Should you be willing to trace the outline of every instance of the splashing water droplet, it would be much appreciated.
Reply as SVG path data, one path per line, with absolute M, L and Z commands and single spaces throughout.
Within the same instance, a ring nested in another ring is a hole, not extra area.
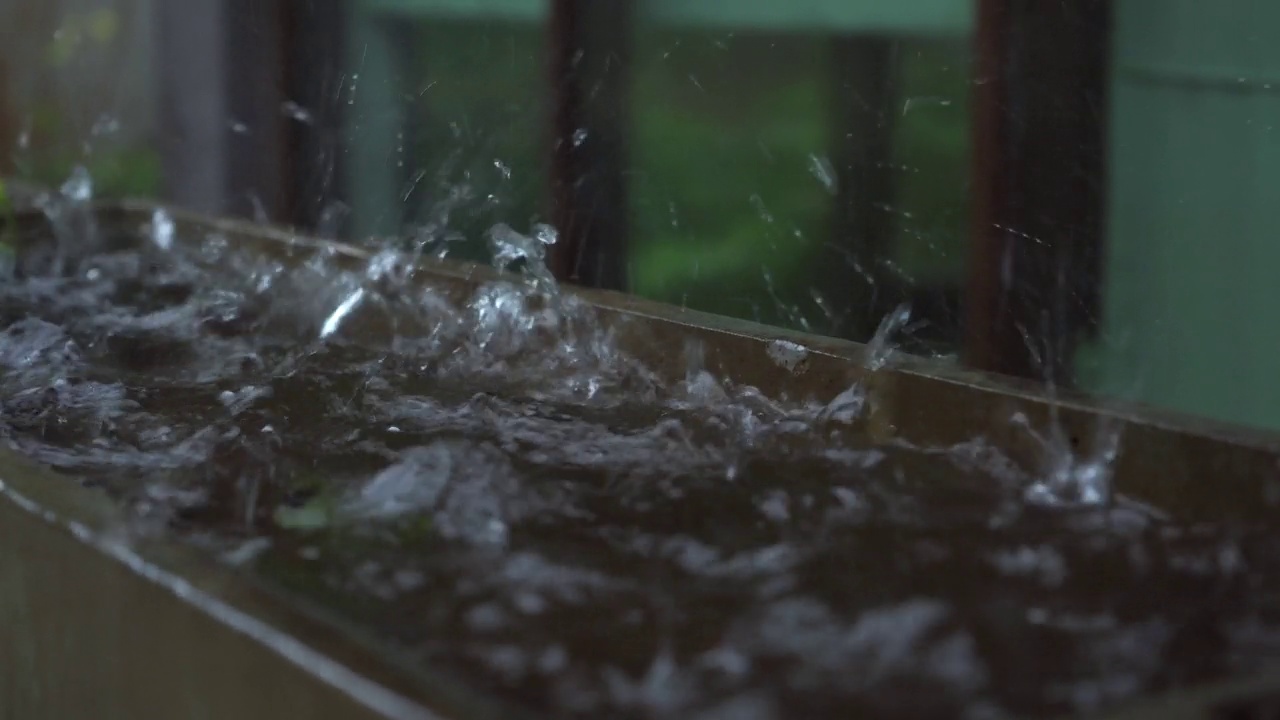
M 347 296 L 339 306 L 327 317 L 322 326 L 320 333 L 322 339 L 332 336 L 340 327 L 343 321 L 361 302 L 365 295 L 364 288 L 358 288 Z
M 1091 506 L 1108 504 L 1112 498 L 1111 479 L 1120 448 L 1122 428 L 1118 420 L 1100 420 L 1095 429 L 1094 441 L 1088 450 L 1082 452 L 1068 436 L 1056 411 L 1051 418 L 1048 436 L 1035 430 L 1025 413 L 1017 412 L 1011 419 L 1011 423 L 1020 427 L 1032 437 L 1041 450 L 1042 463 L 1037 480 L 1028 487 L 1024 495 L 1027 502 L 1042 505 L 1074 505 Z
M 819 415 L 819 419 L 846 424 L 851 423 L 861 415 L 866 403 L 866 395 L 860 384 L 855 383 L 843 391 L 834 398 L 824 407 Z
M 314 118 L 311 112 L 297 103 L 292 101 L 287 101 L 282 104 L 281 109 L 284 115 L 294 120 L 304 124 L 314 124 Z
M 545 246 L 555 245 L 558 240 L 558 232 L 553 226 L 543 223 L 539 223 L 534 226 L 533 237 Z
M 151 225 L 151 240 L 157 247 L 167 251 L 172 248 L 175 229 L 175 224 L 168 212 L 162 209 L 156 209 L 153 214 Z
M 837 175 L 834 167 L 829 159 L 824 156 L 820 157 L 814 154 L 809 154 L 809 171 L 824 187 L 828 192 L 834 195 L 838 191 Z
M 775 220 L 774 216 L 770 213 L 765 205 L 763 200 L 759 194 L 752 194 L 749 199 L 759 216 L 765 223 L 772 224 Z
M 867 348 L 867 368 L 873 370 L 878 370 L 884 367 L 895 348 L 893 341 L 894 336 L 911 321 L 911 306 L 904 302 L 883 318 L 875 334 L 869 342 Z
M 489 231 L 489 243 L 495 268 L 505 271 L 518 262 L 523 261 L 523 273 L 549 289 L 555 287 L 555 281 L 545 264 L 545 248 L 556 241 L 556 232 L 548 226 L 542 225 L 536 226 L 532 237 L 520 234 L 506 224 L 498 224 Z
M 80 259 L 91 254 L 99 249 L 99 236 L 96 217 L 92 205 L 94 190 L 92 178 L 85 167 L 77 165 L 56 193 L 43 193 L 36 198 L 35 205 L 45 215 L 53 229 L 54 241 L 52 245 L 28 253 L 21 261 L 24 272 L 47 273 L 60 276 L 76 265 Z
M 316 223 L 316 234 L 322 238 L 337 238 L 340 234 L 343 222 L 350 213 L 350 206 L 338 200 L 331 200 L 325 204 Z
M 65 199 L 75 203 L 89 203 L 93 197 L 93 182 L 90 174 L 85 166 L 76 166 L 67 180 L 61 185 L 60 192 Z
M 270 222 L 270 218 L 267 209 L 260 196 L 256 193 L 251 192 L 248 196 L 248 200 L 252 208 L 253 216 L 256 223 L 265 224 Z

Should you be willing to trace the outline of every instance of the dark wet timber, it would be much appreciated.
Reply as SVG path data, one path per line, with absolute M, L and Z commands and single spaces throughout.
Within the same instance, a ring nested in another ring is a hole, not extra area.
M 1094 711 L 1129 717 L 1249 718 L 1274 707 L 1268 670 L 1280 656 L 1280 536 L 1276 532 L 1280 444 L 1274 436 L 1080 398 L 1048 398 L 1030 386 L 905 357 L 870 371 L 866 347 L 694 313 L 613 293 L 566 290 L 570 302 L 533 299 L 509 316 L 513 296 L 480 291 L 505 278 L 489 269 L 426 260 L 370 278 L 365 250 L 293 237 L 285 231 L 174 213 L 176 250 L 161 252 L 145 240 L 155 207 L 127 204 L 95 209 L 100 244 L 57 277 L 43 276 L 51 227 L 37 214 L 19 218 L 20 275 L 0 289 L 0 483 L 0 717 L 636 717 L 1038 717 Z M 1045 433 L 1057 415 L 1063 451 L 1088 459 L 1116 431 L 1121 435 L 1111 500 L 1093 505 L 1026 502 L 1027 486 L 1052 467 L 1027 426 Z M 360 286 L 369 291 L 336 333 L 318 341 L 325 319 Z M 829 401 L 859 383 L 864 409 L 843 419 Z M 558 324 L 515 333 L 546 301 L 560 311 Z M 403 514 L 366 491 L 377 483 L 402 487 Z M 695 388 L 691 367 L 732 382 Z

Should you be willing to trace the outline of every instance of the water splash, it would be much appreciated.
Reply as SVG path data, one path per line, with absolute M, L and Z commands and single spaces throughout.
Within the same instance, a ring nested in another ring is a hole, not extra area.
M 876 332 L 867 344 L 864 365 L 871 372 L 880 371 L 888 362 L 896 346 L 894 342 L 896 337 L 910 321 L 911 311 L 909 304 L 903 303 L 883 318 Z M 867 394 L 862 382 L 858 382 L 843 391 L 830 401 L 820 412 L 818 416 L 820 420 L 848 424 L 862 416 L 867 402 Z
M 1011 419 L 1012 423 L 1021 428 L 1035 440 L 1041 450 L 1042 463 L 1035 481 L 1028 486 L 1025 495 L 1027 502 L 1045 505 L 1106 505 L 1112 501 L 1112 474 L 1121 447 L 1122 425 L 1120 420 L 1102 419 L 1095 426 L 1094 437 L 1086 453 L 1082 454 L 1065 430 L 1055 404 L 1047 433 L 1041 433 L 1034 429 L 1024 413 L 1016 413 Z
M 1041 319 L 1044 340 L 1042 345 L 1024 326 L 1019 328 L 1034 365 L 1044 377 L 1046 392 L 1050 396 L 1048 426 L 1043 432 L 1032 427 L 1029 419 L 1024 413 L 1016 413 L 1009 421 L 1024 430 L 1041 449 L 1041 462 L 1036 479 L 1026 490 L 1026 502 L 1047 505 L 1108 505 L 1113 499 L 1111 483 L 1113 470 L 1120 451 L 1123 421 L 1110 415 L 1098 414 L 1094 422 L 1091 441 L 1083 449 L 1079 438 L 1071 435 L 1063 421 L 1061 407 L 1056 401 L 1059 391 L 1057 364 L 1053 359 L 1056 350 L 1053 338 L 1064 337 L 1062 333 L 1050 333 L 1049 322 L 1046 316 Z
M 972 639 L 1000 634 L 1030 648 L 1045 632 L 1081 657 L 1108 649 L 1069 613 L 1107 596 L 1086 569 L 1101 559 L 1194 589 L 1134 611 L 1147 617 L 1214 597 L 1214 577 L 1249 572 L 1258 548 L 1234 536 L 1192 540 L 1194 558 L 1150 531 L 1158 520 L 1111 497 L 1109 470 L 1119 451 L 1104 432 L 1082 457 L 1056 421 L 1040 438 L 1044 467 L 1019 468 L 982 441 L 946 448 L 877 445 L 833 425 L 856 422 L 865 413 L 866 389 L 856 384 L 832 399 L 773 397 L 718 375 L 718 358 L 694 339 L 672 348 L 680 377 L 669 383 L 624 350 L 622 330 L 574 293 L 560 291 L 544 263 L 555 232 L 537 225 L 528 236 L 502 224 L 487 234 L 494 266 L 509 273 L 464 295 L 416 285 L 411 266 L 451 242 L 447 207 L 413 245 L 368 243 L 368 262 L 324 252 L 300 255 L 297 267 L 254 255 L 215 235 L 190 244 L 164 214 L 152 217 L 139 250 L 91 257 L 80 275 L 41 278 L 5 289 L 7 302 L 39 318 L 9 324 L 0 336 L 0 433 L 23 453 L 108 486 L 155 526 L 196 538 L 248 573 L 284 562 L 354 603 L 371 632 L 455 664 L 469 678 L 545 691 L 553 708 L 579 716 L 830 717 L 833 706 L 871 716 L 953 715 L 982 706 L 1005 710 L 1009 673 Z M 866 349 L 868 374 L 887 368 L 912 315 L 904 304 L 886 316 Z M 1035 682 L 1056 682 L 1085 698 L 1102 671 L 1086 663 L 1036 664 Z M 760 352 L 797 373 L 815 356 L 811 349 L 778 341 Z M 965 599 L 976 586 L 1012 613 L 974 613 Z M 1116 652 L 1105 671 L 1133 669 L 1136 655 Z M 940 527 L 972 544 L 973 553 L 938 539 Z M 1033 604 L 1041 591 L 1053 593 L 1053 609 Z
M 357 288 L 346 297 L 342 301 L 324 321 L 319 334 L 322 339 L 334 335 L 347 317 L 361 303 L 365 296 L 365 288 Z
M 21 267 L 25 273 L 63 275 L 73 270 L 83 258 L 101 249 L 101 240 L 96 218 L 92 208 L 94 193 L 93 181 L 87 168 L 77 165 L 56 193 L 45 192 L 37 196 L 34 204 L 48 219 L 53 230 L 54 240 L 52 245 L 28 251 Z
M 158 209 L 153 212 L 151 226 L 151 240 L 159 249 L 167 251 L 172 249 L 175 230 L 174 220 L 165 209 Z
M 909 303 L 902 303 L 882 319 L 875 333 L 867 345 L 867 357 L 866 364 L 867 368 L 874 371 L 882 369 L 886 365 L 895 349 L 894 341 L 897 335 L 907 326 L 911 319 L 912 311 Z
M 556 243 L 559 236 L 553 227 L 544 224 L 536 225 L 532 234 L 527 236 L 517 232 L 507 225 L 499 224 L 489 231 L 488 236 L 494 267 L 500 270 L 507 270 L 518 262 L 522 263 L 521 268 L 525 275 L 534 280 L 542 290 L 555 291 L 556 283 L 545 263 L 547 248 Z
M 403 453 L 399 461 L 378 474 L 339 504 L 335 515 L 342 522 L 378 521 L 385 522 L 429 514 L 432 529 L 442 537 L 480 545 L 503 545 L 507 541 L 510 522 L 517 520 L 525 509 L 516 501 L 517 489 L 509 462 L 504 454 L 490 446 L 456 442 L 438 442 L 427 446 L 414 448 Z
M 829 158 L 825 156 L 820 156 L 813 154 L 809 154 L 809 168 L 810 174 L 816 178 L 830 194 L 835 195 L 838 189 L 837 173 Z

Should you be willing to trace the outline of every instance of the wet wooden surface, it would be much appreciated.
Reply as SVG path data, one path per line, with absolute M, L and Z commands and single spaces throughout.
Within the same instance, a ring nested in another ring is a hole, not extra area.
M 217 717 L 437 717 L 489 717 L 497 714 L 448 682 L 411 674 L 358 639 L 251 587 L 245 579 L 183 549 L 159 544 L 121 555 L 94 543 L 120 526 L 105 497 L 48 474 L 7 452 L 0 456 L 0 622 L 0 716 L 30 718 L 107 717 L 156 718 Z M 866 346 L 694 312 L 605 291 L 573 290 L 620 324 L 622 345 L 666 378 L 681 378 L 686 366 L 683 347 L 701 343 L 709 368 L 770 394 L 829 399 L 859 379 L 870 389 L 870 413 L 853 431 L 879 439 L 900 437 L 935 446 L 963 442 L 981 434 L 1019 461 L 1034 463 L 1041 450 L 1024 430 L 1009 421 L 1015 413 L 1025 413 L 1034 428 L 1047 428 L 1051 412 L 1058 412 L 1069 443 L 1087 454 L 1102 422 L 1124 434 L 1115 469 L 1118 489 L 1188 519 L 1274 518 L 1275 484 L 1280 471 L 1280 439 L 1272 434 L 1078 396 L 1050 397 L 1032 383 L 904 357 L 875 372 L 866 369 Z M 173 210 L 181 234 L 213 231 L 283 257 L 324 242 L 238 221 L 211 220 Z M 1266 679 L 1189 691 L 1174 705 L 1136 705 L 1116 717 L 1173 717 L 1171 706 L 1183 717 L 1227 717 L 1220 709 L 1231 699 L 1253 697 L 1275 683 Z M 461 297 L 497 274 L 489 268 L 441 262 L 420 268 L 417 280 Z M 134 232 L 151 218 L 152 206 L 126 203 L 101 209 L 102 227 Z M 803 347 L 800 361 L 783 366 L 768 351 L 778 341 Z M 233 616 L 270 631 L 258 639 L 233 626 Z M 130 558 L 145 558 L 165 570 L 161 575 L 140 573 Z M 291 657 L 262 638 L 268 637 L 308 652 Z M 42 218 L 28 214 L 19 221 L 27 233 L 37 233 Z M 336 246 L 355 265 L 365 258 L 361 249 Z M 390 707 L 356 699 L 368 689 Z
M 3 451 L 0 455 L 0 685 L 0 717 L 28 720 L 83 718 L 170 720 L 204 718 L 429 719 L 443 717 L 393 691 L 393 675 L 329 631 L 288 618 L 230 575 L 178 552 L 112 551 L 94 544 L 118 542 L 113 527 L 121 521 L 106 507 L 104 498 Z M 262 641 L 272 637 L 275 649 Z

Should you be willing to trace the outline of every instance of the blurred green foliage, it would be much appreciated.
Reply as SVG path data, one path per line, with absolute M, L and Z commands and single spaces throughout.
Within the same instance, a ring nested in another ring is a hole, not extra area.
M 830 238 L 831 197 L 812 166 L 824 160 L 835 128 L 828 108 L 830 79 L 829 47 L 824 38 L 755 38 L 723 43 L 723 36 L 655 34 L 639 50 L 633 156 L 642 185 L 635 194 L 636 229 L 632 273 L 633 288 L 640 294 L 707 310 L 785 324 L 792 322 L 779 306 L 805 303 L 818 247 Z M 885 211 L 894 215 L 896 261 L 908 276 L 924 282 L 954 278 L 961 270 L 967 218 L 967 52 L 958 42 L 902 41 L 899 48 L 901 66 L 894 89 L 901 111 L 895 110 L 893 160 L 896 203 Z M 691 45 L 713 49 L 673 63 L 670 49 Z M 662 62 L 642 62 L 658 56 Z
M 640 26 L 634 50 L 629 181 L 633 230 L 628 251 L 631 289 L 642 295 L 700 309 L 778 323 L 795 324 L 783 307 L 806 303 L 819 247 L 830 239 L 832 195 L 813 169 L 827 157 L 835 129 L 829 107 L 832 68 L 829 38 L 678 30 Z M 550 99 L 545 71 L 546 35 L 541 25 L 434 20 L 420 25 L 408 51 L 417 53 L 418 71 L 403 85 L 416 133 L 409 138 L 402 180 L 418 223 L 437 220 L 471 241 L 455 245 L 455 256 L 482 258 L 484 232 L 498 221 L 521 227 L 546 220 Z M 894 259 L 906 276 L 925 283 L 959 277 L 967 232 L 968 136 L 968 49 L 962 41 L 903 39 L 898 44 L 892 161 L 896 199 L 885 209 L 894 218 Z M 19 157 L 19 177 L 52 186 L 64 180 L 77 163 L 89 167 L 99 197 L 154 196 L 161 188 L 161 163 L 156 151 L 99 138 L 92 144 L 44 145 Z M 114 41 L 119 19 L 92 11 L 67 24 L 50 46 L 47 62 L 62 66 L 80 47 Z M 36 137 L 63 138 L 76 135 L 55 108 L 37 103 L 29 112 Z
M 902 51 L 899 98 L 902 111 L 895 128 L 894 151 L 898 219 L 897 260 L 909 275 L 922 282 L 957 279 L 963 271 L 969 219 L 970 126 L 969 87 L 971 71 L 967 38 L 950 41 L 927 41 L 905 42 Z
M 533 223 L 546 221 L 550 131 L 545 64 L 546 35 L 541 28 L 518 23 L 479 23 L 451 21 L 424 22 L 416 35 L 418 74 L 404 86 L 413 130 L 410 157 L 402 172 L 416 221 L 428 222 L 448 212 L 448 228 L 469 240 L 454 246 L 453 255 L 478 260 L 486 256 L 485 232 L 499 221 L 525 231 Z M 460 189 L 470 196 L 462 201 L 453 199 Z
M 726 41 L 725 33 L 656 31 L 642 32 L 637 44 L 633 102 L 633 227 L 631 273 L 632 289 L 641 295 L 709 311 L 772 322 L 784 322 L 764 278 L 766 271 L 787 303 L 792 304 L 817 247 L 826 239 L 831 194 L 809 170 L 810 155 L 825 155 L 829 132 L 825 93 L 825 44 L 806 38 L 751 38 Z
M 56 186 L 68 177 L 75 166 L 84 164 L 93 179 L 95 198 L 155 197 L 161 189 L 161 162 L 157 152 L 148 147 L 109 147 L 98 149 L 87 155 L 71 151 L 51 153 L 20 166 L 20 176 L 29 181 L 48 186 Z
M 83 165 L 91 172 L 96 196 L 107 198 L 156 196 L 161 189 L 162 171 L 159 151 L 142 144 L 124 144 L 107 137 L 86 141 L 81 136 L 85 134 L 72 127 L 60 109 L 50 103 L 36 103 L 30 113 L 31 133 L 34 137 L 51 139 L 14 154 L 17 178 L 43 186 L 57 186 L 68 177 L 75 166 Z
M 629 181 L 631 195 L 630 282 L 637 294 L 705 310 L 789 325 L 794 321 L 781 307 L 806 302 L 817 249 L 830 238 L 832 196 L 811 168 L 826 157 L 833 132 L 827 93 L 832 81 L 828 39 L 808 36 L 736 36 L 726 32 L 680 31 L 641 27 L 634 52 Z M 461 204 L 450 218 L 450 227 L 476 239 L 494 222 L 539 221 L 546 206 L 548 96 L 545 75 L 545 35 L 540 27 L 516 24 L 432 22 L 422 26 L 422 81 L 405 92 L 416 99 L 413 113 L 422 129 L 411 164 L 427 172 L 419 185 L 420 219 L 427 217 L 459 182 L 468 185 L 479 200 Z M 893 159 L 896 202 L 885 210 L 895 217 L 895 260 L 906 275 L 925 283 L 956 278 L 962 266 L 967 217 L 968 119 L 968 49 L 962 41 L 904 40 L 899 44 Z M 477 243 L 468 254 L 484 252 Z M 506 177 L 495 164 L 511 169 Z
M 161 190 L 161 162 L 157 152 L 141 142 L 125 144 L 110 136 L 96 137 L 64 108 L 56 101 L 36 95 L 24 109 L 28 141 L 12 155 L 17 179 L 42 186 L 57 186 L 67 178 L 75 166 L 82 165 L 89 169 L 98 197 L 154 196 Z M 42 59 L 45 66 L 57 74 L 69 73 L 74 77 L 76 63 L 95 63 L 98 57 L 95 52 L 119 43 L 123 37 L 121 30 L 122 21 L 118 9 L 110 7 L 93 7 L 78 11 L 67 12 L 60 17 L 57 30 L 49 39 Z
M 46 62 L 55 67 L 64 67 L 73 61 L 82 48 L 87 45 L 107 45 L 115 41 L 120 33 L 121 19 L 116 9 L 109 7 L 101 7 L 85 11 L 68 13 L 63 17 L 58 29 L 54 34 L 46 49 Z

